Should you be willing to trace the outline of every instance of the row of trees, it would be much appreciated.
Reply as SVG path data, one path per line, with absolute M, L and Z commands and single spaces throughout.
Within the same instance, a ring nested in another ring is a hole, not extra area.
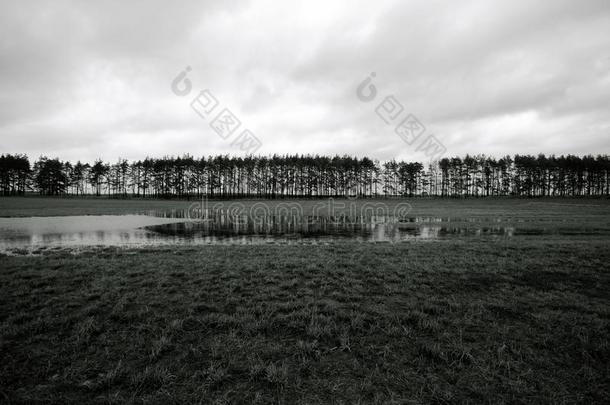
M 320 197 L 356 195 L 364 197 L 389 196 L 593 196 L 610 195 L 610 160 L 608 155 L 567 156 L 523 155 L 508 156 L 498 159 L 485 155 L 445 158 L 425 166 L 417 162 L 390 161 L 380 162 L 364 157 L 291 155 L 266 157 L 262 156 L 235 157 L 219 156 L 197 158 L 187 155 L 180 157 L 149 158 L 132 162 L 122 159 L 113 164 L 98 160 L 91 164 L 78 162 L 73 163 L 41 157 L 31 166 L 27 155 L 0 155 L 0 185 L 3 195 L 22 195 L 29 191 L 47 195 L 96 195 L 168 198 L 173 197 L 187 198 L 204 196 L 228 198 L 235 197 Z

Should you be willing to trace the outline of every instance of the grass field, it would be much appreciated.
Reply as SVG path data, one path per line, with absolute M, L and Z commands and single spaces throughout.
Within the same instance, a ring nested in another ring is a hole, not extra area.
M 610 393 L 610 239 L 604 236 L 574 236 L 522 237 L 496 242 L 475 238 L 448 240 L 430 243 L 376 244 L 341 243 L 324 246 L 210 246 L 151 249 L 92 249 L 76 254 L 67 250 L 47 250 L 39 256 L 0 256 L 0 398 L 7 403 L 395 403 L 607 403 Z M 412 200 L 414 215 L 476 216 L 564 226 L 608 226 L 610 215 L 608 200 Z M 50 207 L 56 215 L 75 209 L 79 214 L 134 212 L 153 205 L 178 208 L 186 202 L 124 201 L 95 201 L 24 198 L 0 200 L 0 213 L 35 215 Z
M 391 213 L 397 204 L 408 204 L 412 207 L 407 215 L 437 217 L 497 219 L 504 222 L 513 221 L 534 225 L 538 222 L 552 226 L 563 224 L 574 226 L 610 226 L 610 199 L 602 198 L 549 198 L 541 199 L 499 198 L 444 199 L 432 198 L 398 198 L 396 199 L 334 199 L 310 200 L 259 200 L 255 199 L 226 201 L 218 200 L 209 200 L 208 207 L 228 207 L 232 204 L 242 204 L 247 210 L 256 204 L 264 204 L 273 213 L 279 205 L 298 204 L 306 215 L 312 214 L 315 206 L 333 206 L 333 212 L 349 212 L 350 207 L 354 207 L 358 212 L 364 204 L 384 204 Z M 185 210 L 197 201 L 193 200 L 112 199 L 100 198 L 76 198 L 0 197 L 0 217 L 51 216 L 74 215 L 112 215 L 146 213 L 152 211 Z

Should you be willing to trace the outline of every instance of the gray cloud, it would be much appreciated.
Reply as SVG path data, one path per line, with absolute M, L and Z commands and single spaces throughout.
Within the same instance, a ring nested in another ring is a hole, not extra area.
M 53 3 L 26 1 L 0 5 L 0 152 L 55 155 L 65 159 L 140 158 L 147 155 L 241 153 L 220 137 L 188 105 L 199 89 L 210 88 L 224 107 L 230 108 L 263 142 L 260 153 L 315 153 L 368 155 L 377 158 L 422 158 L 374 114 L 375 105 L 386 95 L 394 95 L 410 113 L 414 114 L 446 145 L 448 154 L 483 153 L 610 153 L 610 8 L 605 1 L 507 1 L 503 2 L 395 1 L 274 2 L 264 0 L 220 2 L 96 2 L 59 1 Z M 194 87 L 190 96 L 180 99 L 170 91 L 170 82 L 187 64 L 193 68 L 189 75 Z M 365 105 L 355 97 L 356 87 L 370 72 L 376 72 L 377 101 Z

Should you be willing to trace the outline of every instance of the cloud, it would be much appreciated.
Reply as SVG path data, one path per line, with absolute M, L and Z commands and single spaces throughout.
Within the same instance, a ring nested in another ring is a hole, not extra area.
M 159 1 L 85 3 L 76 1 L 3 3 L 0 9 L 0 151 L 94 161 L 97 157 L 112 161 L 120 156 L 133 159 L 168 154 L 244 154 L 222 139 L 188 105 L 200 90 L 206 88 L 264 142 L 260 153 L 315 153 L 365 155 L 380 159 L 402 158 L 422 159 L 413 146 L 406 145 L 373 111 L 384 96 L 392 95 L 447 147 L 447 154 L 488 153 L 499 155 L 518 153 L 610 153 L 610 8 L 605 1 L 502 2 L 396 1 L 312 1 L 308 2 L 256 0 L 250 1 L 168 3 Z M 355 97 L 356 86 L 373 71 L 379 95 L 373 103 L 362 103 Z M 188 64 L 194 91 L 186 98 L 172 94 L 169 84 Z

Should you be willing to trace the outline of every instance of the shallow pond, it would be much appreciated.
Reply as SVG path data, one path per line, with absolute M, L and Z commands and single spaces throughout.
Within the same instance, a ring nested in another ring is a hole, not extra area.
M 24 248 L 96 246 L 133 246 L 193 244 L 325 243 L 339 241 L 382 242 L 431 241 L 449 238 L 480 237 L 498 240 L 523 235 L 541 235 L 554 233 L 567 234 L 600 234 L 595 230 L 543 228 L 523 228 L 501 222 L 496 219 L 415 217 L 397 219 L 392 217 L 367 217 L 275 216 L 250 217 L 246 215 L 231 215 L 221 212 L 210 215 L 206 219 L 189 220 L 182 212 L 150 213 L 146 215 L 114 215 L 13 218 L 0 218 L 0 251 Z
M 141 215 L 102 215 L 98 216 L 68 216 L 13 218 L 0 218 L 0 250 L 7 250 L 12 248 L 64 246 L 123 245 L 142 245 L 149 239 L 154 240 L 157 236 L 156 232 L 146 229 L 147 226 L 166 224 L 185 220 L 176 218 L 166 218 Z

